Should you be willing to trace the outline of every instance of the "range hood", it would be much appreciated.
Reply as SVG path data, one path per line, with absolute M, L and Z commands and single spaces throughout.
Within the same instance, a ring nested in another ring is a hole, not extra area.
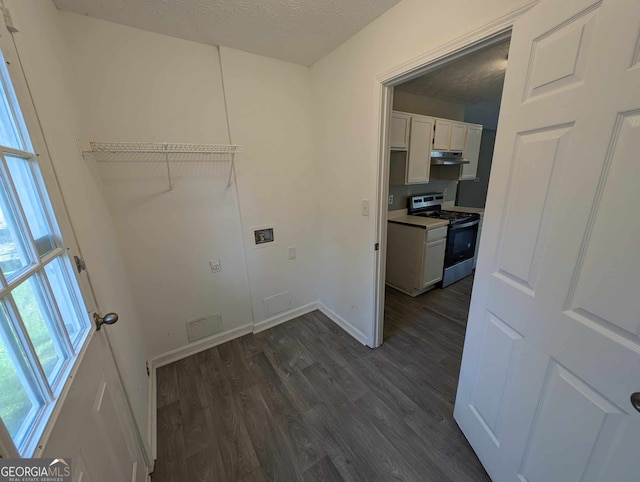
M 469 161 L 463 158 L 462 152 L 458 151 L 431 151 L 431 165 L 456 165 L 469 164 Z

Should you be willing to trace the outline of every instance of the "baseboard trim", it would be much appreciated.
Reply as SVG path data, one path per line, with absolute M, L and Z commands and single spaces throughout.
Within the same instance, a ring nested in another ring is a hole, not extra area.
M 219 345 L 253 332 L 253 328 L 252 324 L 246 324 L 228 331 L 210 336 L 184 346 L 153 357 L 150 361 L 154 368 L 158 368 L 177 361 L 192 355 Z
M 278 325 L 286 322 L 303 315 L 314 311 L 319 308 L 319 302 L 313 302 L 279 314 L 257 323 L 253 327 L 253 333 L 258 333 L 266 330 Z
M 321 302 L 318 302 L 317 305 L 319 310 L 332 321 L 359 342 L 367 347 L 369 341 L 366 335 L 346 320 L 325 305 Z

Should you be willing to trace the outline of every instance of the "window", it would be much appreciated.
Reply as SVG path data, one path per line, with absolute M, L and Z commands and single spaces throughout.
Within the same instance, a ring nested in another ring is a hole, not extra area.
M 75 360 L 90 330 L 90 324 L 73 270 L 41 176 L 36 156 L 6 68 L 6 64 L 0 51 L 0 416 L 19 453 L 25 457 L 32 454 Z

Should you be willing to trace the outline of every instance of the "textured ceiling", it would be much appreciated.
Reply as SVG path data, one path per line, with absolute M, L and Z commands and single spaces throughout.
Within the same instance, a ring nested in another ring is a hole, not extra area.
M 310 65 L 324 56 L 401 0 L 53 0 L 57 8 L 125 25 L 211 45 L 222 45 L 291 62 Z
M 417 95 L 421 95 L 459 104 L 481 104 L 495 102 L 500 102 L 509 48 L 509 40 L 501 43 L 475 52 L 449 63 L 438 69 L 396 87 L 396 89 Z

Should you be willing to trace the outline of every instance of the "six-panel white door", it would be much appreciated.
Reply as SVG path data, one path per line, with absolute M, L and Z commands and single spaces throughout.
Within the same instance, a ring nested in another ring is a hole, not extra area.
M 640 298 L 637 285 L 640 278 L 640 224 L 636 211 L 640 201 L 640 3 L 636 0 L 544 0 L 515 23 L 513 34 L 485 217 L 454 416 L 492 478 L 497 481 L 640 481 L 640 415 L 630 401 L 631 394 L 640 391 Z

